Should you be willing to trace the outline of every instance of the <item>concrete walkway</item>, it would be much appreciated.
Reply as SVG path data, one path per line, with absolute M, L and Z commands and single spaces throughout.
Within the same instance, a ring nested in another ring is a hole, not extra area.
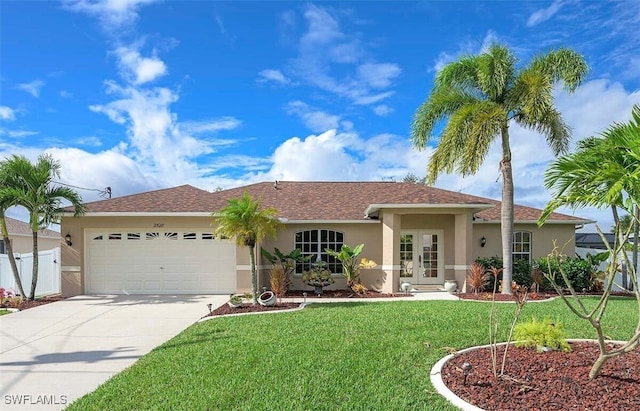
M 94 390 L 110 377 L 126 368 L 157 346 L 181 332 L 208 312 L 207 302 L 216 307 L 228 301 L 228 295 L 202 296 L 123 296 L 80 296 L 0 317 L 0 405 L 1 410 L 59 410 L 81 396 Z

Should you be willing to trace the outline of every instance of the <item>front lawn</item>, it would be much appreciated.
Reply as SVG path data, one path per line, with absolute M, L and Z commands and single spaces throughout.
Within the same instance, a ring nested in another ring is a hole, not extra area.
M 268 409 L 291 410 L 392 410 L 455 410 L 433 390 L 429 377 L 430 367 L 453 347 L 458 349 L 487 343 L 489 303 L 462 301 L 399 301 L 369 303 L 315 304 L 299 312 L 220 318 L 196 324 L 142 358 L 130 368 L 112 378 L 94 392 L 83 397 L 71 406 L 69 410 L 264 410 Z M 585 322 L 577 320 L 561 302 L 528 303 L 521 319 L 549 317 L 562 323 L 571 338 L 593 338 L 594 334 Z M 634 299 L 612 299 L 608 308 L 606 334 L 615 340 L 630 336 L 638 319 Z M 513 304 L 499 304 L 503 340 L 513 312 Z
M 5 315 L 11 313 L 11 312 L 5 309 L 0 309 L 0 316 Z

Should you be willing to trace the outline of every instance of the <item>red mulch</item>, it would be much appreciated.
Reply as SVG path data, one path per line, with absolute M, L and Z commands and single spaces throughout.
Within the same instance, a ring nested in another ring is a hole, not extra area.
M 386 298 L 407 297 L 411 297 L 413 294 L 395 293 L 383 293 L 371 290 L 369 290 L 362 294 L 357 294 L 351 291 L 345 290 L 323 290 L 323 292 L 319 298 Z M 318 298 L 318 295 L 315 294 L 313 290 L 306 291 L 304 290 L 289 290 L 284 297 L 303 298 L 305 292 L 309 298 Z
M 20 311 L 54 302 L 61 301 L 67 298 L 60 295 L 54 295 L 52 296 L 48 296 L 40 298 L 33 300 L 24 299 L 16 306 L 5 304 L 5 308 L 16 308 L 20 310 Z
M 233 308 L 231 307 L 226 303 L 211 311 L 211 313 L 204 317 L 234 314 L 256 312 L 274 311 L 290 309 L 297 308 L 300 306 L 300 303 L 278 303 L 274 306 L 263 306 L 259 304 L 254 305 L 250 303 L 244 303 L 241 307 Z
M 454 356 L 442 369 L 442 378 L 446 386 L 459 397 L 481 408 L 494 411 L 507 410 L 545 411 L 558 410 L 600 410 L 615 411 L 640 410 L 640 349 L 609 360 L 602 368 L 599 376 L 593 380 L 588 379 L 588 374 L 599 352 L 597 344 L 586 342 L 571 342 L 572 353 L 556 352 L 539 353 L 532 349 L 509 347 L 505 372 L 508 378 L 495 378 L 492 371 L 490 350 L 486 348 L 475 350 Z M 464 385 L 462 371 L 458 368 L 466 361 L 473 367 Z M 501 364 L 504 346 L 498 346 L 498 372 Z

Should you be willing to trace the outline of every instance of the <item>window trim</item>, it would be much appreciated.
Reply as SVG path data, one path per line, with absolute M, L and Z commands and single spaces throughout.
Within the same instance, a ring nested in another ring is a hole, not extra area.
M 323 261 L 327 262 L 332 274 L 337 276 L 343 274 L 343 268 L 341 263 L 334 257 L 325 252 L 325 248 L 330 245 L 334 245 L 337 249 L 337 252 L 345 243 L 345 236 L 344 232 L 333 229 L 321 228 L 313 228 L 294 232 L 294 248 L 301 248 L 303 256 L 314 255 L 309 252 L 304 253 L 304 244 L 313 244 L 313 242 L 305 243 L 304 238 L 305 237 L 304 232 L 310 232 L 309 237 L 311 237 L 311 232 L 316 231 L 317 240 L 315 243 L 317 246 L 316 258 L 312 258 L 309 262 L 302 264 L 297 264 L 293 275 L 301 276 L 304 271 L 309 268 L 311 264 L 319 258 Z M 338 234 L 342 237 L 341 241 L 337 241 L 337 239 L 333 242 L 322 242 L 322 231 L 327 231 L 327 239 L 329 236 L 329 232 L 333 232 L 335 234 L 334 238 L 336 238 Z M 298 244 L 297 239 L 298 235 L 302 235 L 302 241 Z
M 522 259 L 526 260 L 531 264 L 532 258 L 532 254 L 533 234 L 531 231 L 523 230 L 514 230 L 512 240 L 512 261 L 515 261 L 517 259 Z M 528 252 L 520 251 L 515 251 L 516 247 L 516 244 L 522 244 L 520 245 L 528 244 Z M 524 241 L 524 237 L 517 243 L 516 240 L 518 234 L 524 235 L 525 233 L 528 237 L 528 241 Z M 516 258 L 516 254 L 518 256 L 523 256 L 527 255 L 527 258 Z

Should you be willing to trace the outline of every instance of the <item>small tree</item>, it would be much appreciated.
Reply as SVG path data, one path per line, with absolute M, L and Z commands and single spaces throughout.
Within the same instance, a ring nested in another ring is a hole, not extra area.
M 277 230 L 283 225 L 276 217 L 278 211 L 273 208 L 269 208 L 261 209 L 259 200 L 253 198 L 245 191 L 242 197 L 228 200 L 228 205 L 218 212 L 212 213 L 213 220 L 212 224 L 217 224 L 215 231 L 215 236 L 222 236 L 231 238 L 235 237 L 237 245 L 249 247 L 252 282 L 253 305 L 257 304 L 258 290 L 257 274 L 255 260 L 255 247 L 257 243 L 266 237 L 275 237 Z

